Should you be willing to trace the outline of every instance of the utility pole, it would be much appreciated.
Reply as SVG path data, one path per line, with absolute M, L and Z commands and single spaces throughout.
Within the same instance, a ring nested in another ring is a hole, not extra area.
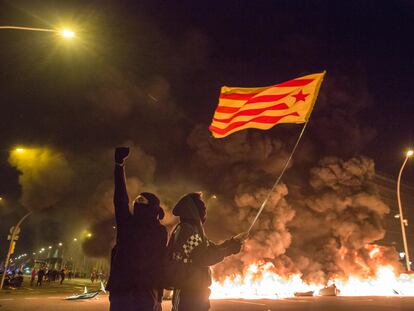
M 8 236 L 8 240 L 10 240 L 9 250 L 8 251 L 4 264 L 4 268 L 0 284 L 0 291 L 3 287 L 5 278 L 9 264 L 10 257 L 14 252 L 15 245 L 17 240 L 18 240 L 20 231 L 20 227 L 21 223 L 33 212 L 30 212 L 26 214 L 26 215 L 22 217 L 18 223 L 10 228 L 10 235 Z

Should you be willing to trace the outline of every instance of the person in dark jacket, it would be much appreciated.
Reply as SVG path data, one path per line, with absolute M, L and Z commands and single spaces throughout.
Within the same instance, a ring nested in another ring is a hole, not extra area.
M 37 277 L 37 286 L 42 286 L 43 279 L 45 275 L 45 269 L 46 268 L 42 267 L 38 270 Z
M 167 236 L 167 229 L 159 222 L 164 216 L 164 212 L 160 206 L 160 202 L 156 195 L 148 192 L 141 193 L 133 202 L 133 214 L 129 209 L 129 199 L 126 188 L 126 181 L 124 168 L 125 160 L 129 154 L 129 148 L 121 147 L 115 149 L 115 181 L 114 204 L 117 229 L 116 243 L 111 253 L 111 268 L 107 286 L 110 293 L 110 311 L 150 311 L 161 310 L 163 290 L 160 280 L 163 260 L 166 250 Z
M 64 279 L 65 281 L 65 277 L 66 273 L 65 269 L 61 269 L 60 273 L 59 271 L 60 279 L 60 283 L 62 286 Z M 57 272 L 54 277 L 55 279 L 57 274 Z
M 242 242 L 247 236 L 245 233 L 232 238 L 219 245 L 214 244 L 205 236 L 203 224 L 206 220 L 206 208 L 200 193 L 189 193 L 180 199 L 173 209 L 173 214 L 180 217 L 180 222 L 174 230 L 170 238 L 168 246 L 168 255 L 170 259 L 179 262 L 184 263 L 187 268 L 190 275 L 187 279 L 188 283 L 180 288 L 174 288 L 172 305 L 173 305 L 172 311 L 204 311 L 209 310 L 210 306 L 209 300 L 211 280 L 211 274 L 209 266 L 215 265 L 220 262 L 226 257 L 240 252 Z

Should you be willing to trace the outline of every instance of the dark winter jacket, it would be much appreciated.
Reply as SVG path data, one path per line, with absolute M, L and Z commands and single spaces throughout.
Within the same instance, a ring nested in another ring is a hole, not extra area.
M 111 294 L 146 289 L 155 289 L 162 293 L 162 286 L 160 286 L 160 275 L 164 256 L 166 251 L 167 233 L 165 227 L 161 225 L 158 219 L 144 213 L 138 213 L 131 214 L 129 208 L 129 200 L 126 188 L 125 173 L 123 166 L 115 166 L 115 186 L 114 201 L 117 230 L 116 244 L 112 250 L 111 257 L 111 269 L 107 287 Z
M 200 218 L 198 202 L 192 199 L 192 193 L 181 199 L 174 208 L 173 214 L 180 217 L 180 222 L 171 235 L 168 247 L 168 256 L 173 260 L 187 264 L 190 270 L 195 275 L 189 279 L 189 283 L 185 290 L 191 290 L 198 291 L 208 288 L 211 284 L 211 274 L 209 266 L 215 265 L 220 262 L 227 256 L 232 254 L 228 246 L 233 242 L 238 244 L 231 239 L 219 245 L 213 244 L 205 235 L 203 227 Z

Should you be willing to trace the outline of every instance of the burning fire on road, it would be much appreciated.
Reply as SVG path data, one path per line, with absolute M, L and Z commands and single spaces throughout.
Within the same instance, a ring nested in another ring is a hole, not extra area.
M 414 296 L 414 274 L 399 273 L 395 267 L 391 265 L 378 265 L 374 274 L 355 275 L 351 275 L 347 277 L 332 277 L 326 284 L 316 283 L 307 283 L 303 281 L 300 274 L 292 274 L 288 276 L 282 276 L 277 273 L 277 269 L 273 263 L 258 262 L 247 267 L 243 273 L 227 277 L 221 281 L 214 281 L 211 287 L 212 293 L 210 298 L 215 299 L 237 298 L 252 299 L 274 299 L 287 298 L 297 296 L 361 296 Z M 381 247 L 369 245 L 368 247 L 373 249 L 369 252 L 371 259 L 378 260 L 381 258 Z

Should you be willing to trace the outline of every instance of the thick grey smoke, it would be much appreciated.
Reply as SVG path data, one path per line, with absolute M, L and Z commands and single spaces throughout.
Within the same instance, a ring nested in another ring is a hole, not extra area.
M 346 161 L 333 157 L 328 157 L 321 160 L 317 166 L 310 170 L 310 187 L 305 196 L 293 198 L 296 211 L 296 216 L 290 225 L 294 239 L 292 246 L 288 253 L 304 275 L 305 280 L 325 281 L 334 276 L 344 277 L 351 274 L 374 274 L 378 264 L 370 258 L 369 253 L 372 249 L 368 246 L 385 237 L 384 218 L 389 211 L 388 206 L 381 200 L 373 182 L 375 172 L 373 160 L 362 157 L 355 157 Z M 395 251 L 383 249 L 388 263 L 398 267 L 398 259 Z
M 189 139 L 189 144 L 194 150 L 194 158 L 193 163 L 195 172 L 203 169 L 203 180 L 209 182 L 209 193 L 215 193 L 218 199 L 211 201 L 208 210 L 207 232 L 212 237 L 228 238 L 232 235 L 246 230 L 268 194 L 277 175 L 279 174 L 287 159 L 288 155 L 285 144 L 279 139 L 268 137 L 259 132 L 252 133 L 242 132 L 233 135 L 224 140 L 218 140 L 208 137 L 207 133 L 201 127 L 195 129 Z M 215 268 L 215 275 L 218 279 L 234 272 L 242 272 L 245 267 L 260 260 L 276 261 L 284 255 L 291 244 L 293 238 L 287 226 L 295 216 L 295 211 L 286 199 L 288 188 L 285 183 L 281 183 L 276 188 L 269 200 L 266 208 L 259 219 L 252 232 L 252 237 L 247 241 L 241 254 L 230 258 Z
M 277 188 L 252 233 L 251 239 L 247 241 L 241 254 L 232 257 L 215 267 L 215 277 L 219 279 L 233 273 L 241 272 L 250 264 L 259 260 L 271 262 L 275 265 L 277 272 L 283 275 L 301 273 L 305 281 L 324 282 L 333 277 L 345 277 L 352 274 L 367 275 L 375 273 L 379 263 L 387 263 L 399 267 L 397 255 L 393 248 L 381 247 L 381 257 L 371 258 L 370 253 L 374 248 L 373 244 L 384 237 L 384 218 L 390 209 L 380 198 L 374 183 L 375 170 L 373 160 L 363 157 L 354 157 L 347 160 L 342 160 L 336 157 L 325 157 L 307 173 L 293 170 L 289 170 L 286 175 L 291 184 L 282 182 Z M 286 144 L 256 132 L 236 134 L 224 140 L 216 140 L 209 138 L 201 128 L 196 128 L 189 139 L 189 144 L 194 150 L 194 170 L 203 170 L 203 179 L 209 183 L 209 191 L 216 194 L 218 198 L 210 203 L 207 231 L 213 237 L 225 238 L 248 227 L 285 162 L 288 153 Z M 296 184 L 295 179 L 303 181 Z M 290 188 L 294 193 L 288 193 Z

